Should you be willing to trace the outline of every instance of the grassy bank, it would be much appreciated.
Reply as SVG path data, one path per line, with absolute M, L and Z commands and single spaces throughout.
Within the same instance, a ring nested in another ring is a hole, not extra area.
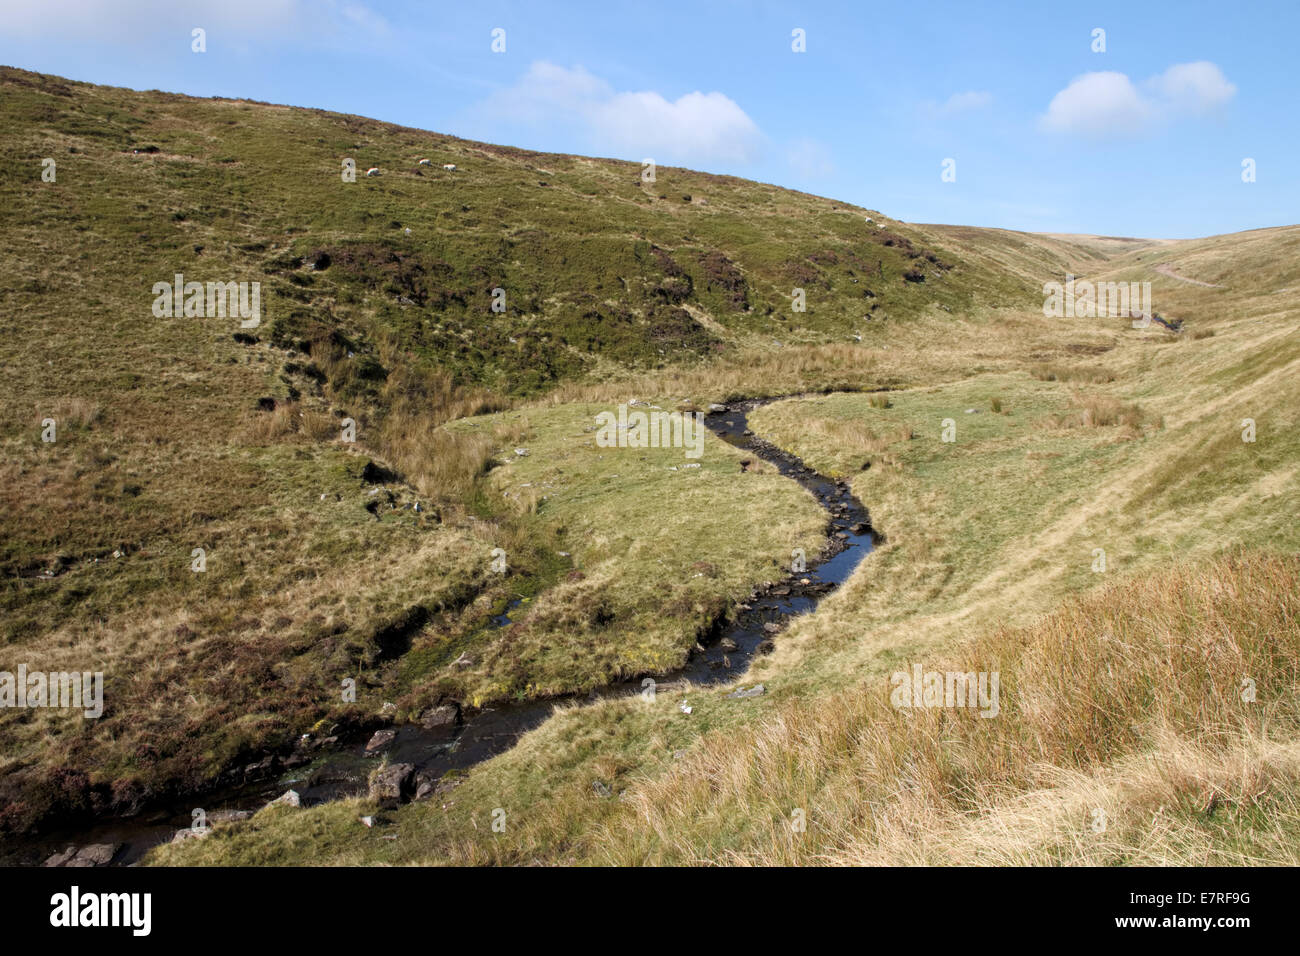
M 167 863 L 940 862 L 1293 862 L 1295 753 L 1294 516 L 1300 508 L 1299 227 L 1176 242 L 906 224 L 844 202 L 663 166 L 650 186 L 633 163 L 526 152 L 325 112 L 98 87 L 0 68 L 4 219 L 0 324 L 9 345 L 0 382 L 0 670 L 103 670 L 106 716 L 93 722 L 50 709 L 0 712 L 0 830 L 21 831 L 50 818 L 117 816 L 177 791 L 195 791 L 314 727 L 411 716 L 440 699 L 471 705 L 570 692 L 680 665 L 702 631 L 782 570 L 793 548 L 817 552 L 825 517 L 806 491 L 708 435 L 699 460 L 676 448 L 599 448 L 594 416 L 633 399 L 675 411 L 752 396 L 782 398 L 750 417 L 757 433 L 853 486 L 885 540 L 846 582 L 725 688 L 664 688 L 656 698 L 569 706 L 447 793 L 360 825 L 366 801 L 272 811 L 152 857 Z M 997 720 L 889 709 L 888 676 L 914 660 L 1003 672 L 1006 702 Z M 1041 287 L 1065 276 L 1152 282 L 1155 309 L 1183 329 L 1041 315 Z M 156 318 L 151 287 L 180 271 L 187 279 L 260 282 L 263 320 L 247 331 L 232 317 Z M 1110 821 L 1098 840 L 1078 820 L 1100 807 Z M 344 182 L 342 158 L 381 174 Z M 766 695 L 733 701 L 727 691 L 761 681 Z M 43 157 L 57 157 L 57 182 L 40 181 Z M 1259 691 L 1251 707 L 1238 694 L 1247 675 Z
M 365 802 L 259 816 L 251 828 L 160 857 L 167 861 L 300 860 L 327 833 L 321 861 L 346 862 L 1267 862 L 1292 862 L 1296 811 L 1287 794 L 1295 773 L 1293 584 L 1298 541 L 1284 517 L 1297 505 L 1293 312 L 1267 308 L 1249 287 L 1206 302 L 1170 283 L 1171 311 L 1215 333 L 1194 339 L 1112 323 L 1070 328 L 1027 316 L 970 319 L 990 369 L 960 378 L 933 353 L 900 350 L 888 360 L 933 383 L 875 393 L 844 393 L 786 400 L 755 411 L 750 425 L 821 470 L 849 478 L 886 540 L 842 588 L 782 634 L 775 654 L 757 660 L 742 683 L 765 682 L 765 697 L 731 702 L 722 691 L 686 691 L 693 715 L 675 709 L 682 693 L 661 694 L 657 707 L 615 701 L 560 713 L 510 752 L 479 768 L 445 801 L 405 808 L 390 818 L 392 840 L 351 833 Z M 917 662 L 944 671 L 950 662 L 964 671 L 1001 671 L 1006 705 L 997 719 L 919 711 L 906 718 L 889 706 L 890 675 Z M 512 821 L 503 834 L 490 831 L 491 810 L 501 807 Z M 602 799 L 591 787 L 596 780 L 627 792 L 621 800 Z M 1241 417 L 1270 425 L 1242 442 Z M 1248 675 L 1258 696 L 1249 707 L 1240 695 Z M 1242 545 L 1263 545 L 1267 552 L 1222 556 Z M 803 834 L 789 828 L 794 809 L 805 810 Z M 955 425 L 952 442 L 942 441 L 946 418 Z

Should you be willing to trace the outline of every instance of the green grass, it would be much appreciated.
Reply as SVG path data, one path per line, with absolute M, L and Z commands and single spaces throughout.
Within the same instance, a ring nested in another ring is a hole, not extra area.
M 798 730 L 831 736 L 845 693 L 908 660 L 960 647 L 1002 625 L 1024 625 L 1103 584 L 1152 580 L 1241 544 L 1294 552 L 1300 454 L 1293 299 L 1278 291 L 1300 285 L 1299 228 L 1172 243 L 912 225 L 842 203 L 741 180 L 662 166 L 654 188 L 642 187 L 637 164 L 513 150 L 331 113 L 95 87 L 3 68 L 0 97 L 6 374 L 0 387 L 0 636 L 6 665 L 106 670 L 108 716 L 92 723 L 50 712 L 0 715 L 0 827 L 17 831 L 71 810 L 112 815 L 171 791 L 193 789 L 325 720 L 363 719 L 393 701 L 400 720 L 445 695 L 471 704 L 563 693 L 681 664 L 700 630 L 781 570 L 794 546 L 816 553 L 825 517 L 805 491 L 709 437 L 698 470 L 677 449 L 597 449 L 593 415 L 636 397 L 674 410 L 755 395 L 787 398 L 753 413 L 751 426 L 823 472 L 850 480 L 886 540 L 842 588 L 789 628 L 742 680 L 767 684 L 763 698 L 726 700 L 725 690 L 663 690 L 654 706 L 633 699 L 564 710 L 438 802 L 405 807 L 372 832 L 356 822 L 364 801 L 272 813 L 155 857 L 165 862 L 626 862 L 784 859 L 784 805 L 754 797 L 762 766 L 803 767 L 797 787 L 837 796 L 847 820 L 866 812 L 838 782 L 864 772 L 841 754 L 806 762 Z M 1132 330 L 1124 320 L 1044 320 L 1040 286 L 1065 274 L 1151 280 L 1160 313 L 1183 321 L 1190 334 Z M 154 319 L 150 287 L 180 271 L 189 279 L 261 281 L 264 319 L 249 339 L 231 319 Z M 1292 827 L 1289 805 L 1276 798 L 1266 820 L 1243 833 L 1208 823 L 1178 853 L 1267 853 L 1267 826 Z M 670 833 L 650 822 L 656 796 L 670 813 L 681 768 L 703 766 L 745 799 L 694 803 Z M 1141 776 L 1122 761 L 1093 770 L 1119 792 Z M 868 859 L 879 849 L 840 839 L 827 859 Z M 384 175 L 341 183 L 343 156 Z M 1220 288 L 1195 287 L 1154 271 L 1164 262 Z M 1283 750 L 1249 758 L 1286 782 Z M 339 700 L 342 677 L 358 678 L 359 704 Z M 372 497 L 368 462 L 394 472 Z M 423 619 L 395 644 L 380 642 L 388 628 Z M 629 794 L 627 803 L 597 796 L 593 780 Z M 58 159 L 58 182 L 39 181 L 44 156 Z M 357 444 L 339 442 L 341 418 L 356 420 Z M 488 828 L 495 807 L 510 812 L 506 835 Z M 208 571 L 189 571 L 192 548 L 208 550 Z M 58 442 L 39 440 L 44 418 L 58 421 Z M 808 311 L 791 312 L 792 289 L 806 290 Z M 490 570 L 496 547 L 506 550 L 508 574 Z M 1242 418 L 1257 422 L 1257 441 L 1241 442 Z M 488 624 L 515 599 L 508 629 Z M 1107 550 L 1107 572 L 1092 572 L 1096 547 Z M 506 289 L 506 312 L 489 308 L 496 287 Z M 1127 845 L 1105 861 L 1144 859 Z
M 841 823 L 805 848 L 812 853 L 852 834 L 863 768 L 841 752 L 812 764 L 809 739 L 830 730 L 851 707 L 836 695 L 917 659 L 932 660 L 1003 624 L 1029 625 L 1070 597 L 1116 583 L 1137 593 L 1169 582 L 1238 544 L 1295 552 L 1300 544 L 1289 518 L 1297 504 L 1295 415 L 1294 344 L 1258 378 L 1234 378 L 1237 390 L 1224 393 L 1224 370 L 1277 349 L 1291 316 L 1257 313 L 1253 290 L 1243 290 L 1230 305 L 1213 304 L 1216 336 L 1188 345 L 1112 326 L 1088 330 L 991 321 L 979 331 L 990 371 L 943 381 L 950 373 L 925 349 L 891 357 L 888 375 L 938 375 L 940 383 L 890 391 L 887 408 L 868 394 L 834 394 L 779 402 L 753 413 L 751 425 L 826 473 L 848 477 L 886 540 L 841 590 L 785 632 L 775 654 L 756 662 L 744 681 L 764 681 L 770 691 L 719 726 L 713 720 L 731 703 L 715 692 L 686 693 L 704 720 L 679 720 L 673 693 L 651 710 L 614 702 L 560 716 L 528 736 L 516 750 L 474 770 L 449 806 L 409 807 L 394 817 L 400 844 L 352 841 L 328 858 L 336 862 L 672 861 L 810 859 L 780 836 L 784 816 L 753 756 L 770 748 L 779 767 L 809 767 L 785 802 L 834 799 Z M 954 817 L 909 851 L 839 843 L 836 859 L 941 859 L 945 840 L 988 862 L 1278 862 L 1290 859 L 1282 833 L 1295 831 L 1295 806 L 1285 795 L 1296 770 L 1287 748 L 1259 753 L 1202 753 L 1195 736 L 1173 745 L 1151 729 L 1135 739 L 1140 757 L 1114 756 L 1092 776 L 1024 794 L 1025 805 L 986 803 L 993 820 L 1014 820 L 1027 836 L 1019 849 Z M 162 856 L 166 862 L 248 861 L 291 835 L 360 810 L 361 805 L 277 819 L 273 828 Z M 1189 809 L 1188 772 L 1206 781 L 1260 780 L 1263 804 L 1235 795 L 1224 815 L 1209 820 Z M 658 816 L 691 780 L 734 780 L 734 801 L 697 793 L 671 821 Z M 1114 822 L 1108 840 L 1084 846 L 1080 830 L 1094 799 L 1106 799 Z M 1158 845 L 1142 841 L 1163 802 L 1185 823 Z M 635 811 L 593 797 L 592 779 L 628 784 Z M 520 827 L 490 838 L 476 830 L 507 800 Z M 1250 407 L 1262 426 L 1255 444 L 1241 443 L 1239 420 Z M 1114 627 L 1138 626 L 1141 620 L 1132 602 L 1112 610 Z M 1137 407 L 1129 421 L 1083 412 Z M 1041 375 L 1044 361 L 1086 374 Z M 804 701 L 805 723 L 791 724 L 787 708 Z M 1092 571 L 1096 546 L 1107 550 L 1107 571 Z M 1177 310 L 1191 322 L 1202 316 L 1190 299 Z M 956 441 L 942 442 L 944 419 L 953 419 Z M 1003 415 L 988 411 L 990 395 L 1003 400 Z M 1078 805 L 1078 818 L 1061 818 L 1057 808 Z M 699 777 L 674 772 L 683 758 Z M 1265 816 L 1244 815 L 1249 806 L 1268 806 Z M 579 731 L 591 747 L 569 746 Z M 1199 611 L 1177 625 L 1197 626 Z
M 509 426 L 521 437 L 498 450 L 498 458 L 508 462 L 492 472 L 492 483 L 505 500 L 545 521 L 569 556 L 572 570 L 561 582 L 512 614 L 514 624 L 502 633 L 485 635 L 489 642 L 477 666 L 466 669 L 448 692 L 476 703 L 507 696 L 535 696 L 590 689 L 640 672 L 664 673 L 680 667 L 701 634 L 756 585 L 783 577 L 794 547 L 814 555 L 821 548 L 825 514 L 809 494 L 771 470 L 741 472 L 740 461 L 746 456 L 706 432 L 701 456 L 690 459 L 682 448 L 600 448 L 596 442 L 596 414 L 614 407 L 588 404 L 535 409 L 460 421 L 453 428 L 470 430 Z M 742 537 L 734 532 L 739 526 L 751 529 Z

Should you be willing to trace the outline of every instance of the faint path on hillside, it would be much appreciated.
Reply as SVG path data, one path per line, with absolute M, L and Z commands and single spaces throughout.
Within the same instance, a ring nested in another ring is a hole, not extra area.
M 1210 283 L 1183 276 L 1175 272 L 1170 265 L 1163 263 L 1156 266 L 1156 271 L 1161 274 L 1177 280 L 1209 288 L 1220 288 L 1220 285 Z

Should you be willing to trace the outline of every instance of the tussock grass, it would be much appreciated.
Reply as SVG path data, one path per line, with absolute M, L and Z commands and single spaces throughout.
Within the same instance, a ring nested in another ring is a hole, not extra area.
M 1178 693 L 1172 732 L 1142 720 L 1112 747 L 1104 739 L 1079 754 L 1073 769 L 1040 761 L 1021 735 L 979 751 L 1025 762 L 984 767 L 957 751 L 950 762 L 974 782 L 965 790 L 923 789 L 882 818 L 860 789 L 861 765 L 836 768 L 843 751 L 815 746 L 820 738 L 860 741 L 864 724 L 834 730 L 841 713 L 861 713 L 864 680 L 887 701 L 889 672 L 915 659 L 975 665 L 963 643 L 992 627 L 994 639 L 999 621 L 1024 626 L 1065 599 L 1125 575 L 1130 597 L 1111 606 L 1143 628 L 1146 583 L 1189 597 L 1181 626 L 1192 631 L 1205 604 L 1176 555 L 1209 569 L 1219 548 L 1259 541 L 1294 552 L 1300 543 L 1288 518 L 1297 501 L 1294 351 L 1286 315 L 1255 317 L 1245 299 L 1223 333 L 1190 365 L 1161 362 L 1137 334 L 1112 347 L 1113 388 L 1090 390 L 1168 422 L 1119 444 L 1105 439 L 1106 428 L 1042 428 L 1057 415 L 1082 419 L 1071 385 L 1027 376 L 1043 346 L 1032 323 L 1005 316 L 978 332 L 995 368 L 959 382 L 934 350 L 875 350 L 883 374 L 925 377 L 936 384 L 891 391 L 892 408 L 871 409 L 865 395 L 839 394 L 779 402 L 751 415 L 753 428 L 827 473 L 854 474 L 853 486 L 888 539 L 841 590 L 783 634 L 776 653 L 755 663 L 745 681 L 766 681 L 770 694 L 739 709 L 693 693 L 694 720 L 675 713 L 677 695 L 661 694 L 662 710 L 613 704 L 558 715 L 502 758 L 475 770 L 449 807 L 410 807 L 398 816 L 399 840 L 372 847 L 346 837 L 357 809 L 338 807 L 268 820 L 218 843 L 167 853 L 167 862 L 303 861 L 307 846 L 334 862 L 765 862 L 1286 862 L 1294 860 L 1294 730 L 1278 721 L 1276 739 L 1254 740 L 1213 723 L 1205 741 L 1175 719 L 1195 711 L 1195 696 Z M 593 798 L 591 780 L 612 782 L 645 807 L 661 793 L 683 800 L 666 815 Z M 1063 717 L 1094 711 L 1114 722 L 1109 691 L 1094 681 Z M 898 466 L 859 472 L 863 447 L 875 437 Z M 1167 676 L 1158 659 L 1125 662 L 1156 693 Z M 506 834 L 480 835 L 490 811 L 507 800 L 514 820 Z M 991 389 L 1017 410 L 1015 416 L 962 413 L 987 401 Z M 797 845 L 788 824 L 792 807 L 814 810 L 814 824 Z M 1261 442 L 1243 444 L 1239 420 L 1249 409 L 1261 423 Z M 1078 661 L 1094 669 L 1128 651 L 1109 645 Z M 1111 572 L 1090 574 L 1091 549 L 1101 543 L 1109 550 Z M 1222 792 L 1215 812 L 1197 814 L 1199 801 L 1218 787 Z M 795 778 L 804 750 L 828 761 Z M 939 422 L 956 419 L 958 441 L 941 444 Z M 1091 828 L 1097 807 L 1108 813 L 1109 829 L 1099 838 Z M 930 783 L 953 783 L 931 752 Z M 1289 577 L 1257 576 L 1266 592 L 1289 586 Z M 705 782 L 675 777 L 688 759 Z M 793 736 L 768 721 L 777 714 L 800 730 Z M 997 728 L 1007 717 L 958 717 Z M 1042 725 L 1030 696 L 1026 728 Z M 764 796 L 767 781 L 786 787 Z M 974 813 L 966 791 L 980 795 Z
M 1043 363 L 1034 365 L 1030 371 L 1038 380 L 1053 382 L 1079 382 L 1091 384 L 1105 384 L 1115 381 L 1115 373 L 1104 368 L 1093 366 L 1075 366 Z
M 849 477 L 887 541 L 816 613 L 796 620 L 746 677 L 770 693 L 744 702 L 696 689 L 560 712 L 509 753 L 474 770 L 446 806 L 414 805 L 393 815 L 401 840 L 381 840 L 355 822 L 357 803 L 272 813 L 161 857 L 186 862 L 505 862 L 687 860 L 949 861 L 948 840 L 982 860 L 1287 860 L 1294 810 L 1281 790 L 1295 777 L 1286 713 L 1261 732 L 1195 682 L 1146 708 L 1162 720 L 1123 737 L 1122 717 L 1190 663 L 1130 660 L 1112 646 L 1078 658 L 1043 650 L 1050 665 L 1127 667 L 1136 687 L 1115 713 L 1100 677 L 1079 698 L 1046 696 L 1046 667 L 1002 632 L 1120 575 L 1160 584 L 1180 555 L 1205 560 L 1238 543 L 1295 552 L 1300 423 L 1293 288 L 1300 284 L 1300 228 L 1172 243 L 901 224 L 864 231 L 861 209 L 741 180 L 661 167 L 666 201 L 637 184 L 634 165 L 513 150 L 317 111 L 106 89 L 0 68 L 1 160 L 19 170 L 35 155 L 67 151 L 57 185 L 6 179 L 4 252 L 7 373 L 0 390 L 0 620 L 11 663 L 107 671 L 107 717 L 91 726 L 57 713 L 0 714 L 0 826 L 21 830 L 51 811 L 111 814 L 210 780 L 315 725 L 373 713 L 392 700 L 405 718 L 443 692 L 478 701 L 556 692 L 679 662 L 699 627 L 782 569 L 792 546 L 819 547 L 823 514 L 788 481 L 710 444 L 703 469 L 672 472 L 667 457 L 593 450 L 589 413 L 635 398 L 683 410 L 750 396 L 803 396 L 756 412 L 753 427 L 824 472 Z M 963 642 L 992 630 L 975 652 L 1004 653 L 1039 692 L 947 751 L 928 714 L 913 722 L 922 762 L 837 721 L 909 655 L 970 654 Z M 1069 273 L 1153 281 L 1162 314 L 1214 335 L 1179 348 L 1163 330 L 1042 319 L 1041 284 Z M 153 320 L 148 289 L 180 268 L 189 278 L 262 280 L 266 321 L 252 336 L 221 320 Z M 657 819 L 593 795 L 592 781 L 681 799 Z M 418 608 L 431 616 L 398 660 L 382 660 L 375 635 Z M 1077 811 L 1098 800 L 1111 811 L 1116 854 L 1079 840 Z M 895 788 L 857 791 L 855 754 L 895 760 Z M 718 773 L 711 802 L 691 803 L 673 776 L 691 760 Z M 1115 629 L 1142 652 L 1146 606 L 1127 600 Z M 1199 818 L 1173 799 L 1216 786 L 1228 808 Z M 813 843 L 792 844 L 785 824 L 792 805 L 814 809 Z M 436 183 L 409 165 L 416 154 L 458 164 L 465 175 Z M 339 155 L 385 169 L 379 180 L 339 184 Z M 1111 739 L 1068 739 L 1087 718 L 1115 721 Z M 517 597 L 516 625 L 493 633 L 484 621 Z M 679 835 L 655 830 L 685 807 L 697 810 Z M 812 290 L 807 313 L 788 312 L 791 284 Z M 1214 609 L 1189 592 L 1187 632 Z M 343 708 L 337 682 L 356 676 L 361 702 Z M 488 813 L 509 806 L 509 832 L 491 834 Z M 509 311 L 492 313 L 487 289 L 507 288 Z M 493 547 L 508 552 L 510 573 L 488 572 Z M 341 418 L 357 421 L 356 445 L 339 442 Z M 1211 290 L 1154 271 L 1166 261 Z M 43 418 L 59 420 L 59 441 L 39 441 Z M 1284 666 L 1228 653 L 1223 666 Z M 1105 576 L 1088 570 L 1095 547 L 1111 558 Z M 204 576 L 188 570 L 195 546 L 210 556 Z M 475 664 L 448 677 L 447 664 L 464 650 Z M 1184 721 L 1203 702 L 1204 740 Z M 1244 418 L 1258 423 L 1258 440 L 1242 442 Z M 943 420 L 956 422 L 956 442 L 939 440 Z M 992 394 L 1015 414 L 987 414 Z M 924 260 L 926 283 L 904 280 Z
M 1126 403 L 1112 396 L 1089 394 L 1076 396 L 1072 401 L 1079 409 L 1079 424 L 1086 428 L 1098 428 L 1119 426 L 1132 430 L 1139 428 L 1146 421 L 1146 414 L 1138 404 Z
M 1295 748 L 1285 746 L 1300 721 L 1300 560 L 1292 556 L 1241 554 L 1121 584 L 1067 605 L 1029 628 L 996 631 L 950 658 L 925 661 L 928 670 L 1001 671 L 1002 709 L 996 718 L 945 709 L 895 710 L 884 677 L 821 701 L 790 703 L 740 736 L 706 736 L 683 763 L 634 791 L 629 811 L 602 831 L 599 854 L 606 862 L 800 864 L 824 862 L 1079 862 L 1081 857 L 1124 862 L 1142 851 L 1140 817 L 1151 814 L 1157 794 L 1170 800 L 1162 811 L 1191 826 L 1213 801 L 1225 814 L 1246 815 L 1268 801 L 1280 801 L 1290 826 L 1297 823 Z M 1093 839 L 1089 801 L 1078 799 L 1079 783 L 1113 766 L 1125 792 L 1095 804 L 1116 816 L 1116 829 Z M 1019 812 L 1037 838 L 1015 850 L 992 828 L 988 817 Z M 1072 794 L 1075 816 L 1061 821 L 1049 796 L 1055 786 Z M 1145 782 L 1121 772 L 1125 760 L 1148 762 Z M 807 833 L 789 826 L 794 808 L 805 810 Z M 1247 777 L 1234 779 L 1223 771 L 1244 761 L 1252 767 Z M 1177 840 L 1165 840 L 1166 862 L 1178 862 Z M 1296 862 L 1295 844 L 1268 862 Z M 1251 679 L 1258 698 L 1242 701 L 1244 679 Z M 1235 838 L 1252 843 L 1248 825 Z M 1061 831 L 1072 831 L 1073 841 L 1061 845 Z M 1103 852 L 1078 850 L 1099 843 Z

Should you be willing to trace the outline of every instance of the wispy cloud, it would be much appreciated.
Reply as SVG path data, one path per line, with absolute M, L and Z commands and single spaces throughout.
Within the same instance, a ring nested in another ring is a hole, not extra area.
M 373 33 L 386 36 L 392 32 L 388 21 L 379 13 L 364 5 L 357 3 L 346 3 L 338 8 L 341 15 L 347 21 Z
M 993 101 L 993 95 L 986 91 L 966 91 L 953 94 L 949 99 L 942 104 L 927 103 L 930 113 L 937 117 L 949 116 L 989 107 Z
M 385 35 L 392 31 L 384 17 L 363 3 L 350 0 L 223 0 L 220 4 L 204 0 L 114 0 L 42 0 L 38 3 L 13 4 L 4 11 L 3 31 L 12 35 L 33 38 L 128 40 L 134 44 L 156 45 L 161 37 L 172 36 L 180 47 L 188 50 L 190 30 L 198 26 L 208 31 L 211 40 L 218 40 L 220 31 L 236 33 L 240 44 L 256 38 L 277 39 L 292 31 L 291 35 L 343 32 Z
M 1190 115 L 1201 115 L 1224 105 L 1236 94 L 1236 87 L 1228 81 L 1218 66 L 1206 61 L 1171 66 L 1163 73 L 1146 80 L 1140 88 L 1123 73 L 1108 71 L 1082 74 L 1054 96 L 1040 122 L 1041 127 L 1050 132 L 1081 135 L 1097 140 L 1127 138 L 1155 131 L 1173 120 Z
M 826 179 L 836 172 L 830 149 L 822 142 L 807 138 L 801 138 L 794 141 L 787 150 L 786 159 L 789 166 L 801 179 L 808 180 Z

